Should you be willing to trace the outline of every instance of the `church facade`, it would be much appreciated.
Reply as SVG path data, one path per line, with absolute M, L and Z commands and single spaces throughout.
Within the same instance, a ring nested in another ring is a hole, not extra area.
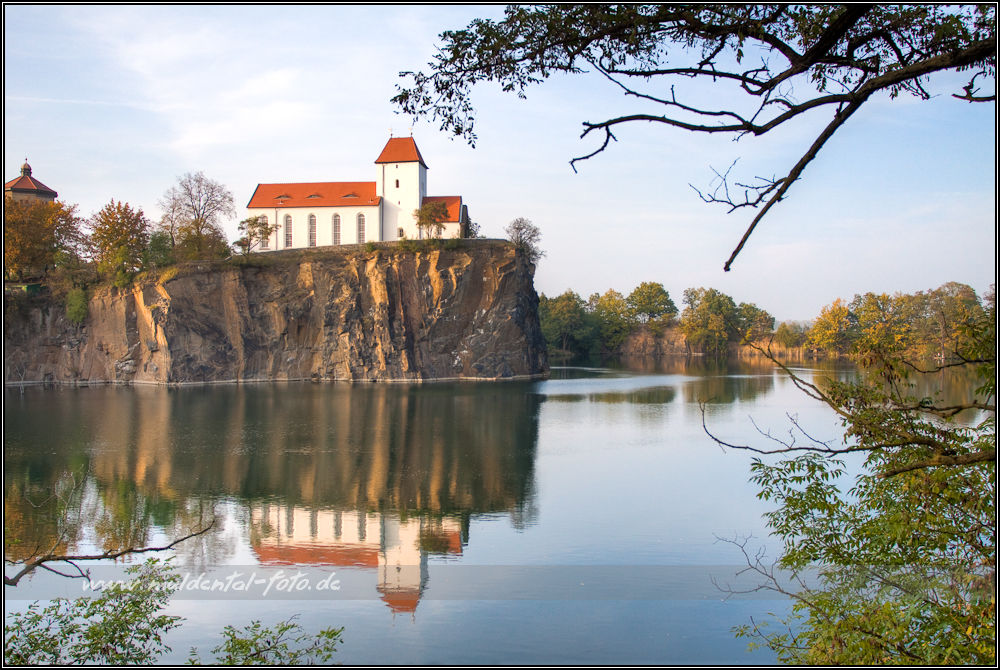
M 426 203 L 444 201 L 447 211 L 442 238 L 466 236 L 469 220 L 467 207 L 461 196 L 427 196 L 427 165 L 412 137 L 390 138 L 376 160 L 375 181 L 258 184 L 246 208 L 248 217 L 261 216 L 279 228 L 254 251 L 264 251 L 425 238 L 428 233 L 418 227 L 414 212 Z

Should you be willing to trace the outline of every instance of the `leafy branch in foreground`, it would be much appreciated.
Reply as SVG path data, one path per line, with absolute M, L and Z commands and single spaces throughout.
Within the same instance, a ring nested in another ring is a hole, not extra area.
M 306 634 L 293 618 L 280 622 L 272 628 L 263 627 L 259 621 L 254 621 L 242 629 L 226 626 L 223 633 L 225 639 L 223 643 L 212 649 L 216 664 L 229 665 L 316 665 L 329 663 L 336 651 L 336 646 L 341 640 L 342 628 L 325 628 L 315 635 Z M 201 664 L 197 649 L 192 649 L 188 664 Z
M 730 444 L 713 437 L 722 446 L 787 457 L 775 463 L 754 458 L 751 479 L 760 489 L 759 497 L 775 506 L 765 517 L 772 534 L 783 542 L 782 554 L 771 567 L 737 540 L 750 569 L 763 579 L 762 587 L 793 598 L 792 616 L 776 631 L 765 622 L 754 621 L 736 631 L 769 647 L 785 662 L 813 664 L 996 664 L 996 535 L 995 300 L 990 297 L 982 317 L 971 323 L 959 359 L 981 379 L 973 399 L 942 404 L 931 398 L 910 397 L 906 378 L 916 369 L 889 349 L 872 346 L 866 375 L 856 382 L 819 385 L 806 382 L 776 361 L 802 391 L 832 408 L 842 420 L 845 431 L 843 446 L 813 438 L 794 421 L 789 439 L 764 434 L 777 444 L 769 449 Z M 860 469 L 846 464 L 853 451 L 865 457 Z M 855 469 L 854 484 L 845 494 L 840 485 Z M 791 583 L 779 580 L 777 570 L 791 574 Z M 975 414 L 959 423 L 958 409 Z M 819 571 L 815 580 L 800 579 L 810 571 Z
M 182 625 L 183 618 L 162 613 L 181 579 L 168 564 L 150 558 L 144 563 L 128 567 L 128 581 L 109 585 L 93 598 L 55 599 L 43 608 L 36 601 L 23 612 L 8 614 L 4 628 L 4 663 L 12 665 L 47 665 L 96 663 L 108 665 L 149 665 L 171 649 L 164 641 L 164 634 Z M 273 627 L 263 627 L 258 620 L 241 629 L 226 625 L 223 632 L 224 642 L 213 649 L 213 664 L 234 665 L 282 665 L 327 663 L 336 651 L 343 629 L 326 628 L 313 635 L 306 633 L 294 618 L 280 622 Z M 192 649 L 188 662 L 199 665 L 201 660 L 196 649 Z
M 729 186 L 728 169 L 713 193 L 699 193 L 704 201 L 723 204 L 732 211 L 745 207 L 759 209 L 724 267 L 727 272 L 759 222 L 782 199 L 827 142 L 856 112 L 877 96 L 906 93 L 925 100 L 932 96 L 926 88 L 929 76 L 948 71 L 965 73 L 968 83 L 952 96 L 968 103 L 995 102 L 996 8 L 991 5 L 848 5 L 605 4 L 509 6 L 502 21 L 476 19 L 465 28 L 441 33 L 442 44 L 424 72 L 401 72 L 410 82 L 391 99 L 406 113 L 440 122 L 440 129 L 476 144 L 471 89 L 480 82 L 496 82 L 505 91 L 524 99 L 526 89 L 556 74 L 597 73 L 625 96 L 638 102 L 637 112 L 584 123 L 581 138 L 593 133 L 602 137 L 600 147 L 571 161 L 572 166 L 606 150 L 617 127 L 632 123 L 652 123 L 697 133 L 762 136 L 800 117 L 826 113 L 827 123 L 783 175 Z M 711 103 L 695 102 L 697 91 L 684 98 L 678 88 L 695 80 L 712 86 Z M 979 82 L 994 86 L 982 92 Z

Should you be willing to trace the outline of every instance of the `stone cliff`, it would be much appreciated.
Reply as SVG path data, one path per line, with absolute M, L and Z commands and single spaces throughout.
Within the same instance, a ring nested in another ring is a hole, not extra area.
M 62 304 L 36 297 L 6 311 L 4 335 L 5 383 L 38 382 L 72 383 L 200 383 L 277 380 L 419 381 L 423 380 L 524 378 L 542 376 L 549 370 L 539 325 L 532 267 L 509 243 L 464 240 L 458 249 L 426 249 L 411 252 L 394 245 L 381 245 L 373 251 L 349 248 L 260 255 L 245 265 L 189 265 L 167 280 L 138 282 L 131 289 L 99 288 L 91 294 L 88 317 L 80 327 L 69 322 Z

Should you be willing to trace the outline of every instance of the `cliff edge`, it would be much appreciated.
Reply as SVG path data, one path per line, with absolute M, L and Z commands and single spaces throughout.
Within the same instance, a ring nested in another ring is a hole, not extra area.
M 465 240 L 459 248 L 407 251 L 389 244 L 367 252 L 357 247 L 255 255 L 246 265 L 187 265 L 169 280 L 138 282 L 130 289 L 100 288 L 91 294 L 87 319 L 79 327 L 68 321 L 63 304 L 37 297 L 5 312 L 4 365 L 5 383 L 137 383 L 170 384 L 296 380 L 407 381 L 541 377 L 549 370 L 537 312 L 538 298 L 533 286 L 533 267 L 507 243 Z

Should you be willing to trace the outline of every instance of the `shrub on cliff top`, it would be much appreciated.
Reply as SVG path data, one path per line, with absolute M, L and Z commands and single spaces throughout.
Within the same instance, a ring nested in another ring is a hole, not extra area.
M 85 290 L 78 288 L 73 288 L 68 293 L 66 299 L 66 310 L 67 318 L 75 325 L 81 325 L 87 317 L 88 313 L 88 298 Z

